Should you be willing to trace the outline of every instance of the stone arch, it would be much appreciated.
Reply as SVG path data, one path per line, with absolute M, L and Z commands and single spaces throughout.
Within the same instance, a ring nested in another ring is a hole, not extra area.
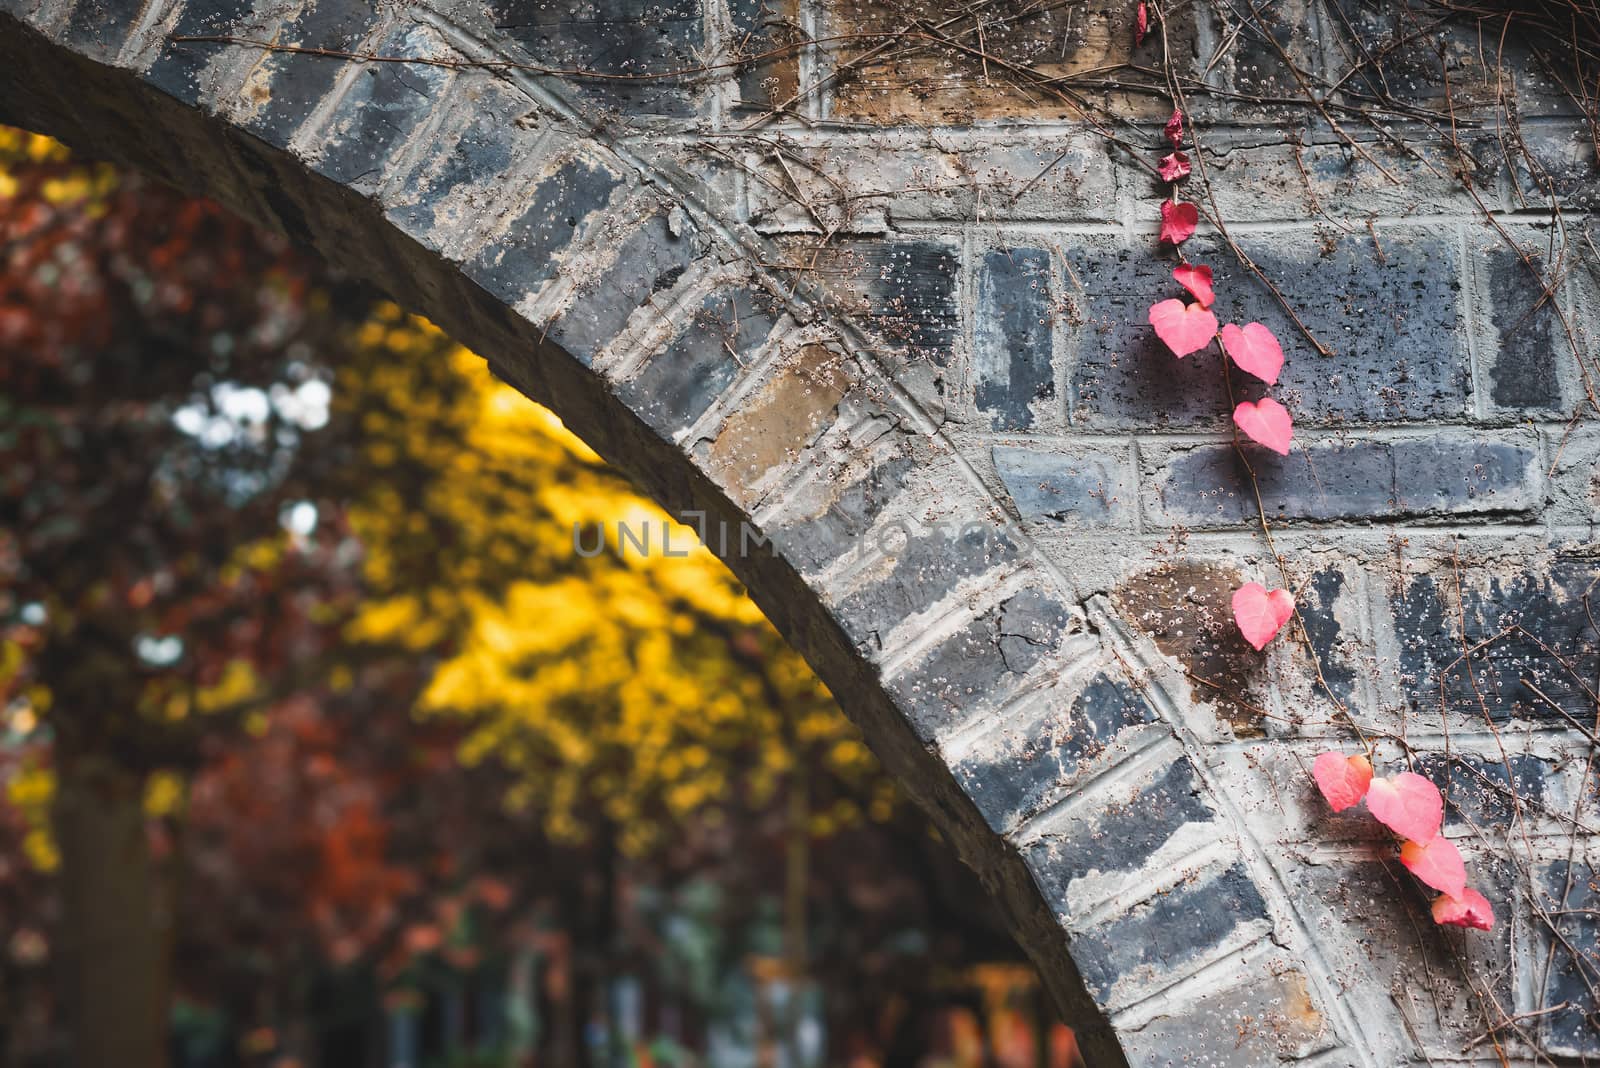
M 1061 124 L 985 127 L 962 119 L 951 182 L 918 203 L 884 188 L 849 226 L 848 256 L 819 282 L 782 239 L 786 230 L 829 229 L 791 171 L 737 158 L 758 148 L 729 136 L 741 94 L 784 96 L 799 66 L 657 81 L 577 79 L 532 64 L 629 72 L 685 66 L 719 37 L 768 32 L 754 4 L 616 1 L 565 9 L 506 0 L 375 3 L 359 0 L 0 0 L 0 118 L 49 132 L 225 202 L 376 282 L 471 346 L 673 511 L 701 515 L 717 548 L 991 890 L 1081 1034 L 1090 1063 L 1383 1065 L 1457 1053 L 1482 1025 L 1460 994 L 1476 983 L 1533 1024 L 1520 1059 L 1600 1053 L 1589 968 L 1576 954 L 1532 984 L 1538 952 L 1595 935 L 1575 865 L 1595 861 L 1593 834 L 1540 846 L 1521 873 L 1475 853 L 1510 916 L 1495 936 L 1465 943 L 1432 932 L 1364 830 L 1323 817 L 1305 788 L 1304 764 L 1337 730 L 1304 710 L 1320 693 L 1284 653 L 1271 680 L 1213 615 L 1253 556 L 1250 510 L 1224 490 L 1236 477 L 1194 380 L 1136 365 L 1140 341 L 1124 331 L 1164 273 L 1130 257 L 1125 209 L 1141 192 L 1119 165 Z M 1326 660 L 1326 689 L 1393 725 L 1415 684 L 1464 695 L 1449 617 L 1481 632 L 1498 603 L 1549 621 L 1516 650 L 1523 669 L 1553 679 L 1552 647 L 1584 668 L 1600 654 L 1585 614 L 1594 578 L 1595 434 L 1553 430 L 1582 387 L 1529 342 L 1505 296 L 1525 283 L 1502 255 L 1482 252 L 1470 210 L 1417 167 L 1404 186 L 1446 237 L 1412 226 L 1373 241 L 1384 269 L 1367 279 L 1343 236 L 1321 254 L 1349 267 L 1347 297 L 1395 312 L 1395 288 L 1421 293 L 1414 321 L 1351 344 L 1353 361 L 1302 403 L 1320 473 L 1269 481 L 1270 507 L 1307 527 L 1309 638 Z M 1570 805 L 1588 789 L 1585 686 L 1568 682 L 1555 717 L 1527 712 L 1528 693 L 1477 695 L 1485 715 L 1442 712 L 1472 775 L 1494 783 L 1496 722 L 1535 723 L 1504 768 L 1537 784 L 1542 800 Z M 903 129 L 867 134 L 846 125 L 809 135 L 870 193 L 872 169 L 909 190 L 952 153 Z M 1304 255 L 1276 243 L 1258 253 L 1335 333 L 1352 325 Z M 985 228 L 982 185 L 955 180 L 975 165 L 1015 171 L 1013 216 Z M 1569 170 L 1562 196 L 1580 210 L 1593 160 L 1553 122 L 1537 127 Z M 1414 535 L 1423 557 L 1386 585 L 1361 565 Z M 414 61 L 363 61 L 194 40 L 211 34 Z M 1450 575 L 1454 534 L 1490 544 L 1482 577 Z M 1539 926 L 1530 899 L 1563 881 L 1563 927 Z M 1072 175 L 1038 190 L 1021 173 L 1060 152 Z M 1201 547 L 1149 567 L 1160 541 L 1191 530 Z M 1395 201 L 1356 189 L 1343 208 L 1403 214 Z M 1452 799 L 1484 819 L 1494 789 Z M 1563 283 L 1581 300 L 1595 283 L 1577 271 Z M 1413 985 L 1433 999 L 1425 1020 L 1410 1000 Z M 1082 320 L 1117 344 L 1086 342 Z

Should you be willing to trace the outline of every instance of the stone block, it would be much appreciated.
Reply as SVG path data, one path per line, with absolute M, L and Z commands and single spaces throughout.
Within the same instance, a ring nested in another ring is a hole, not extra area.
M 1100 672 L 1076 693 L 1053 692 L 1046 698 L 1042 714 L 1002 724 L 959 762 L 955 772 L 964 789 L 994 831 L 1006 833 L 1066 794 L 1087 776 L 1125 757 L 1131 747 L 1148 741 L 1153 731 L 1165 735 L 1145 697 L 1121 679 Z
M 1477 568 L 1470 558 L 1461 565 L 1461 605 L 1447 561 L 1441 574 L 1419 573 L 1392 600 L 1391 608 L 1399 647 L 1400 687 L 1412 711 L 1438 722 L 1441 701 L 1453 716 L 1462 716 L 1482 727 L 1484 714 L 1498 724 L 1514 717 L 1559 726 L 1570 716 L 1585 722 L 1594 714 L 1588 692 L 1600 664 L 1600 637 L 1593 628 L 1591 612 L 1598 616 L 1594 583 L 1600 576 L 1600 562 L 1578 556 L 1557 556 L 1521 571 L 1500 572 Z M 1464 649 L 1478 646 L 1469 663 L 1462 658 Z
M 1122 1006 L 1172 984 L 1217 957 L 1260 938 L 1272 930 L 1264 899 L 1241 864 L 1224 869 L 1198 872 L 1097 925 L 1073 935 L 1071 943 L 1074 960 L 1091 994 L 1103 1005 Z
M 241 125 L 268 142 L 281 147 L 287 146 L 303 124 L 334 90 L 343 76 L 364 68 L 348 59 L 279 52 L 255 54 L 236 98 L 228 103 Z M 312 0 L 271 36 L 275 43 L 340 51 L 361 51 L 379 22 L 381 10 L 369 0 Z M 391 72 L 382 77 L 390 82 L 404 72 Z M 377 91 L 386 98 L 391 92 L 386 88 Z
M 559 271 L 559 255 L 574 239 L 581 223 L 607 205 L 622 179 L 605 166 L 583 155 L 563 164 L 555 172 L 540 179 L 527 194 L 523 210 L 464 267 L 469 277 L 504 301 L 513 305 L 535 292 Z
M 950 728 L 957 727 L 979 713 L 996 707 L 1013 695 L 1038 665 L 1054 660 L 1072 619 L 1067 608 L 1057 599 L 1039 589 L 1023 589 L 973 620 L 891 681 L 890 686 L 921 740 L 931 741 Z
M 975 406 L 993 430 L 1026 430 L 1039 421 L 1049 425 L 1057 423 L 1055 408 L 1056 393 L 1052 342 L 1054 315 L 1050 286 L 1051 264 L 1048 252 L 1033 248 L 1013 248 L 987 252 L 980 261 L 977 284 L 972 361 Z
M 668 437 L 684 429 L 700 417 L 749 362 L 748 358 L 766 343 L 781 314 L 772 297 L 762 289 L 736 288 L 716 291 L 705 298 L 683 331 L 661 352 L 649 357 L 643 368 L 619 387 L 619 394 L 658 432 Z
M 490 0 L 488 6 L 496 28 L 507 40 L 521 46 L 533 63 L 562 71 L 591 72 L 601 77 L 572 76 L 570 80 L 596 104 L 637 115 L 681 116 L 694 113 L 692 79 L 659 75 L 689 71 L 703 65 L 706 42 L 703 11 L 698 0 L 583 0 L 555 5 L 538 0 Z
M 446 68 L 426 64 L 376 63 L 364 65 L 327 119 L 327 126 L 315 154 L 314 169 L 335 181 L 365 189 L 375 189 L 393 174 L 388 161 L 414 136 L 432 113 L 452 76 Z M 448 58 L 447 49 L 432 30 L 417 26 L 400 26 L 386 36 L 379 46 L 380 54 L 424 58 Z
M 957 524 L 955 529 L 906 527 L 904 540 L 895 539 L 896 549 L 866 573 L 858 587 L 841 598 L 835 608 L 836 617 L 857 646 L 873 656 L 885 647 L 889 633 L 912 617 L 928 610 L 954 591 L 959 583 L 1014 561 L 1021 550 L 1003 529 L 984 524 L 966 526 Z
M 1289 301 L 1307 327 L 1335 355 L 1320 357 L 1265 287 L 1212 241 L 1197 237 L 1185 248 L 1216 271 L 1216 313 L 1221 323 L 1259 321 L 1274 331 L 1288 357 L 1273 395 L 1292 409 L 1301 425 L 1410 422 L 1461 417 L 1466 413 L 1470 381 L 1465 314 L 1461 305 L 1460 257 L 1452 233 L 1393 229 L 1383 237 L 1381 255 L 1367 234 L 1344 236 L 1319 245 L 1308 231 L 1239 235 L 1239 243 Z M 1174 264 L 1147 247 L 1131 248 L 1085 239 L 1065 248 L 1069 269 L 1065 288 L 1071 373 L 1070 410 L 1074 424 L 1088 428 L 1224 426 L 1233 407 L 1216 346 L 1178 361 L 1148 326 L 1148 308 L 1157 301 L 1183 295 L 1170 273 Z M 1232 401 L 1259 399 L 1268 388 L 1250 376 L 1234 371 Z
M 1537 1031 L 1543 1052 L 1556 1057 L 1592 1058 L 1600 1054 L 1600 1009 L 1595 1002 L 1595 990 L 1600 987 L 1600 864 L 1580 858 L 1571 861 L 1557 860 L 1536 866 L 1534 891 L 1540 895 L 1542 908 L 1552 915 L 1556 933 L 1541 925 L 1535 935 L 1537 952 L 1527 966 L 1541 978 L 1539 1010 L 1557 1009 L 1540 1017 Z
M 1001 480 L 1023 520 L 1042 520 L 1088 526 L 1124 525 L 1131 522 L 1137 505 L 1137 488 L 1131 472 L 1131 463 L 1116 450 L 1106 448 L 1065 451 L 1056 448 L 995 446 L 991 454 Z
M 582 362 L 591 365 L 595 355 L 622 332 L 632 314 L 659 296 L 664 296 L 710 243 L 688 219 L 663 213 L 652 216 L 615 243 L 615 259 L 593 280 L 578 280 L 573 301 L 549 326 L 548 336 Z
M 1249 467 L 1231 444 L 1204 445 L 1172 452 L 1156 463 L 1150 515 L 1161 523 L 1199 527 L 1256 526 L 1262 507 L 1271 521 L 1390 520 L 1413 516 L 1529 513 L 1541 503 L 1538 442 L 1527 433 L 1502 442 L 1457 434 L 1418 440 L 1360 440 L 1296 445 L 1288 456 L 1280 457 L 1245 443 Z M 1260 491 L 1260 507 L 1250 482 L 1252 468 Z
M 1487 306 L 1492 340 L 1486 368 L 1488 398 L 1495 410 L 1515 416 L 1563 412 L 1562 368 L 1577 360 L 1543 284 L 1499 234 L 1486 233 L 1476 240 L 1478 293 Z M 1535 268 L 1545 272 L 1544 257 L 1530 248 Z M 1564 300 L 1566 291 L 1557 281 L 1555 300 Z

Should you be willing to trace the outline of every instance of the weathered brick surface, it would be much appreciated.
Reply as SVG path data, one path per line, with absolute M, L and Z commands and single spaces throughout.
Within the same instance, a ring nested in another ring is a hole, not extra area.
M 956 772 L 992 829 L 1005 833 L 1068 793 L 1101 764 L 1108 752 L 1122 757 L 1167 734 L 1157 725 L 1158 716 L 1138 691 L 1117 677 L 1096 673 L 1077 692 L 1052 692 L 1040 702 L 1040 708 L 1024 710 L 1005 725 L 995 744 L 960 761 Z
M 1528 513 L 1541 504 L 1539 458 L 1536 437 L 1526 433 L 1508 439 L 1430 437 L 1416 440 L 1337 440 L 1303 445 L 1284 458 L 1247 445 L 1243 456 L 1230 444 L 1174 449 L 1150 473 L 1150 511 L 1194 527 L 1254 525 L 1263 508 L 1270 520 L 1389 520 L 1405 517 L 1445 516 L 1503 512 Z M 1249 488 L 1249 470 L 1255 471 L 1261 501 Z
M 1037 422 L 1057 423 L 1052 410 L 1056 396 L 1052 338 L 1053 318 L 1049 254 L 1043 249 L 1018 248 L 991 251 L 984 256 L 979 268 L 974 314 L 974 337 L 972 363 L 976 406 L 994 430 L 1027 430 Z
M 1262 321 L 1301 357 L 1286 363 L 1276 394 L 1308 421 L 1393 423 L 1461 418 L 1466 412 L 1471 379 L 1457 237 L 1447 229 L 1410 227 L 1385 231 L 1377 247 L 1365 232 L 1324 239 L 1309 229 L 1239 236 L 1240 244 L 1276 286 L 1296 295 L 1295 310 L 1307 329 L 1336 355 L 1319 358 L 1267 288 L 1209 241 L 1196 241 L 1190 255 L 1214 266 L 1222 321 Z M 1070 333 L 1068 342 L 1074 424 L 1087 428 L 1207 425 L 1232 409 L 1219 362 L 1200 356 L 1176 363 L 1147 327 L 1146 312 L 1153 299 L 1182 293 L 1171 280 L 1172 262 L 1151 256 L 1149 239 L 1135 246 L 1099 241 L 1066 247 Z M 1251 378 L 1235 375 L 1237 399 L 1255 399 L 1266 391 Z
M 366 275 L 473 346 L 671 508 L 702 513 L 712 543 L 826 680 L 889 766 L 996 893 L 1082 1037 L 1092 1066 L 1459 1063 L 1494 1047 L 1517 1066 L 1600 1055 L 1595 922 L 1600 786 L 1594 773 L 1600 504 L 1600 244 L 1592 134 L 1521 38 L 1414 5 L 1360 0 L 1169 6 L 1170 24 L 1136 45 L 1130 4 L 956 6 L 814 0 L 370 3 L 272 0 L 0 0 L 0 118 L 57 132 L 225 201 Z M 1296 416 L 1297 445 L 1287 458 L 1232 443 L 1228 409 L 1267 390 L 1207 351 L 1176 362 L 1145 326 L 1149 304 L 1179 293 L 1155 236 L 1159 126 L 1171 107 L 1154 71 L 1164 54 L 1186 76 L 1205 165 L 1188 186 L 1279 293 L 1250 271 L 1208 223 L 1183 251 L 1217 270 L 1218 316 L 1271 326 L 1289 357 L 1275 395 Z M 1357 747 L 1356 723 L 1385 771 L 1409 763 L 1446 786 L 1449 832 L 1503 920 L 1493 933 L 1438 931 L 1387 835 L 1360 811 L 1330 814 L 1305 772 L 1319 750 Z M 1302 618 L 1263 653 L 1246 645 L 1230 618 L 1230 591 L 1249 579 L 1294 589 Z M 172 40 L 173 35 L 224 34 L 453 64 L 363 63 Z M 1304 100 L 1296 73 L 1333 91 L 1322 109 Z M 1354 113 L 1374 100 L 1392 109 L 1380 125 Z
M 1125 446 L 1103 445 L 1075 453 L 1048 448 L 996 446 L 992 451 L 993 462 L 1006 491 L 1022 518 L 1092 525 L 1130 525 L 1138 504 L 1135 476 Z

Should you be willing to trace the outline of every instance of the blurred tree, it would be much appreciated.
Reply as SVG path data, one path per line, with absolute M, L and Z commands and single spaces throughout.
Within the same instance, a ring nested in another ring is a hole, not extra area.
M 194 766 L 201 737 L 274 693 L 290 692 L 301 667 L 337 638 L 340 609 L 356 591 L 333 543 L 295 537 L 283 521 L 302 497 L 301 441 L 326 423 L 329 387 L 314 361 L 335 356 L 348 329 L 335 296 L 287 246 L 203 202 L 185 200 L 100 164 L 78 163 L 47 138 L 0 130 L 0 352 L 0 621 L 9 715 L 47 719 L 50 735 L 50 836 L 35 828 L 30 844 L 36 860 L 61 865 L 58 961 L 79 1064 L 154 1065 L 164 1063 L 168 908 L 147 844 L 143 800 L 152 771 Z
M 622 866 L 650 856 L 677 870 L 773 839 L 786 872 L 785 958 L 792 973 L 804 966 L 810 843 L 863 820 L 895 817 L 895 793 L 829 697 L 705 548 L 635 493 L 551 415 L 486 376 L 481 362 L 425 324 L 368 297 L 218 209 L 68 155 L 47 138 L 0 130 L 0 687 L 9 723 L 48 741 L 11 780 L 11 797 L 31 817 L 24 843 L 37 868 L 59 867 L 58 969 L 80 1064 L 161 1065 L 174 900 L 150 851 L 146 815 L 163 817 L 157 850 L 183 859 L 186 779 L 209 759 L 200 827 L 213 838 L 203 885 L 234 890 L 230 910 L 260 909 L 259 946 L 280 926 L 311 933 L 271 945 L 270 959 L 391 954 L 397 968 L 429 942 L 407 901 L 468 884 L 461 824 L 437 820 L 403 852 L 392 848 L 388 813 L 418 781 L 440 782 L 439 751 L 494 768 L 509 812 L 538 820 L 544 841 L 586 860 L 590 881 L 543 872 L 542 892 L 567 895 L 566 915 L 596 944 L 612 943 Z M 651 530 L 653 554 L 576 553 L 573 529 L 624 520 Z M 431 758 L 361 728 L 376 705 L 424 716 Z M 306 824 L 272 823 L 263 790 L 276 781 L 283 800 L 323 799 Z M 246 758 L 231 746 L 258 735 L 267 747 Z

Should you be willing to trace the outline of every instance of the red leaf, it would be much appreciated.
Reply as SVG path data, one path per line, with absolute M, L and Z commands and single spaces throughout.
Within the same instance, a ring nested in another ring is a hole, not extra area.
M 1451 897 L 1460 898 L 1465 890 L 1466 876 L 1464 863 L 1458 850 L 1446 837 L 1438 836 L 1425 843 L 1407 840 L 1401 846 L 1401 861 L 1414 876 L 1432 888 Z
M 1175 109 L 1165 125 L 1164 130 L 1165 135 L 1174 149 L 1181 148 L 1184 135 L 1184 117 L 1181 110 Z
M 1335 812 L 1341 812 L 1358 804 L 1365 795 L 1372 777 L 1372 766 L 1366 757 L 1361 755 L 1349 757 L 1337 752 L 1326 752 L 1319 755 L 1314 762 L 1312 772 L 1321 793 Z
M 1147 5 L 1145 0 L 1140 0 L 1136 8 L 1135 28 L 1136 46 L 1142 45 L 1149 32 L 1149 18 Z
M 1176 281 L 1194 295 L 1202 306 L 1208 308 L 1214 303 L 1214 292 L 1212 286 L 1213 272 L 1209 266 L 1190 264 L 1183 264 L 1173 270 L 1173 276 Z
M 1258 402 L 1241 402 L 1234 412 L 1234 422 L 1249 438 L 1281 455 L 1288 455 L 1292 434 L 1292 420 L 1287 410 L 1279 403 L 1271 398 L 1264 398 Z
M 1443 814 L 1443 799 L 1437 787 L 1427 778 L 1411 772 L 1403 772 L 1391 779 L 1373 778 L 1366 798 L 1369 809 L 1377 819 L 1403 838 L 1422 843 L 1431 842 L 1438 834 Z
M 1227 355 L 1243 370 L 1269 384 L 1275 384 L 1284 361 L 1284 355 L 1280 344 L 1270 330 L 1262 324 L 1251 322 L 1241 328 L 1230 323 L 1222 328 L 1222 343 Z
M 1214 314 L 1197 303 L 1186 304 L 1175 298 L 1153 304 L 1149 311 L 1149 321 L 1158 336 L 1179 359 L 1205 348 L 1216 335 L 1217 321 Z
M 1252 582 L 1243 586 L 1233 594 L 1232 607 L 1236 623 L 1246 640 L 1258 651 L 1264 648 L 1276 635 L 1294 613 L 1294 599 L 1287 590 L 1269 591 L 1258 583 Z
M 1180 151 L 1176 151 L 1162 158 L 1160 163 L 1159 172 L 1165 181 L 1174 182 L 1187 178 L 1191 172 L 1190 160 L 1186 154 Z
M 1193 203 L 1166 201 L 1161 205 L 1162 223 L 1159 240 L 1170 242 L 1177 245 L 1188 239 L 1194 233 L 1198 223 L 1198 210 Z
M 1494 926 L 1495 918 L 1491 904 L 1482 894 L 1468 887 L 1459 895 L 1455 896 L 1444 894 L 1434 900 L 1431 911 L 1436 924 L 1450 925 L 1488 930 Z

